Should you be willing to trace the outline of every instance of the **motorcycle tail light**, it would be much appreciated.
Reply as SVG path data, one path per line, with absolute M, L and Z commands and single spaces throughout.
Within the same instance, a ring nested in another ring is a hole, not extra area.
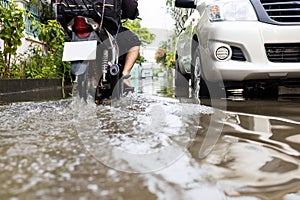
M 74 18 L 74 27 L 75 31 L 78 36 L 79 37 L 83 37 L 81 38 L 88 37 L 90 33 L 90 28 L 88 24 L 87 25 L 85 17 L 79 16 L 78 16 Z

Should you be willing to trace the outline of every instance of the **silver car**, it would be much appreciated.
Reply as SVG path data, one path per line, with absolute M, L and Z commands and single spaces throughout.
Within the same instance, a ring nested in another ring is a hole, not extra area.
M 200 95 L 208 95 L 209 91 L 217 86 L 222 86 L 229 87 L 233 85 L 239 85 L 245 88 L 259 87 L 271 83 L 280 84 L 288 80 L 296 80 L 300 78 L 300 1 L 288 0 L 176 0 L 175 5 L 178 10 L 182 8 L 188 8 L 192 13 L 186 21 L 180 33 L 176 47 L 176 55 L 177 59 L 176 68 L 177 73 L 176 80 L 176 90 L 177 96 L 184 94 L 188 88 L 190 79 L 193 90 L 200 90 Z

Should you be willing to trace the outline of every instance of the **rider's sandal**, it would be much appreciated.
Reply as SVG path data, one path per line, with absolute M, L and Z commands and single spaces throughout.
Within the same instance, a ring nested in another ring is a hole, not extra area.
M 122 77 L 123 81 L 124 91 L 126 93 L 130 92 L 134 92 L 134 87 L 131 86 L 126 83 L 127 82 L 123 80 L 128 79 L 132 76 L 130 75 L 123 75 Z

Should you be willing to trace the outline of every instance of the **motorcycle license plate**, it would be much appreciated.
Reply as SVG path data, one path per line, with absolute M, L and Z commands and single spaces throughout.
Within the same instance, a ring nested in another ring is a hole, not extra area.
M 70 61 L 89 60 L 95 60 L 96 58 L 97 41 L 95 40 L 91 40 L 93 41 L 83 41 L 69 42 L 65 42 L 64 47 L 63 56 L 62 60 L 65 61 Z

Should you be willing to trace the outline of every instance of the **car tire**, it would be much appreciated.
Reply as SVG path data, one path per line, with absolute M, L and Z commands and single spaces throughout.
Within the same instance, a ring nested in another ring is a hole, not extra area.
M 189 96 L 189 81 L 190 77 L 189 74 L 183 74 L 180 70 L 178 60 L 176 60 L 175 73 L 175 96 L 178 97 L 184 97 L 188 98 Z
M 202 64 L 201 66 L 200 50 L 198 47 L 192 57 L 191 76 L 192 95 L 195 98 L 210 98 L 209 91 L 207 86 L 207 82 L 204 77 L 203 73 Z

